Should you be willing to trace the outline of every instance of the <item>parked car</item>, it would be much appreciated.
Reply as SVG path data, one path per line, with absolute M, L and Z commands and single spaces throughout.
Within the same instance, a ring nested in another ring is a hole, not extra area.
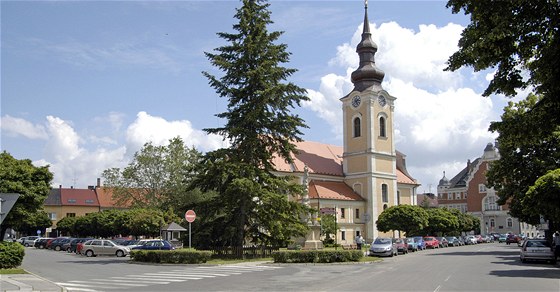
M 134 250 L 172 250 L 176 248 L 171 244 L 171 243 L 166 240 L 161 240 L 157 239 L 155 240 L 150 240 L 146 241 L 141 245 L 135 246 L 130 249 Z
M 475 236 L 474 235 L 470 235 L 465 238 L 465 243 L 468 245 L 477 244 L 478 242 Z
M 67 248 L 67 252 L 73 252 L 79 254 L 80 254 L 81 247 L 83 247 L 83 243 L 89 240 L 91 240 L 94 238 L 76 238 L 70 242 L 70 246 L 69 251 Z M 80 248 L 77 247 L 80 246 Z
M 70 240 L 70 238 L 66 237 L 59 237 L 54 239 L 49 243 L 48 244 L 48 249 L 50 249 L 58 251 L 62 250 L 62 245 L 66 242 Z
M 448 240 L 444 237 L 436 237 L 437 241 L 438 239 L 439 247 L 448 247 L 449 245 L 449 244 Z
M 40 237 L 38 236 L 27 236 L 23 241 L 23 245 L 27 247 L 31 247 L 34 246 L 35 240 L 36 240 Z
M 398 251 L 396 246 L 393 242 L 391 238 L 389 238 L 377 237 L 372 243 L 370 247 L 370 255 L 379 256 L 387 256 L 391 257 L 396 256 L 398 255 Z
M 131 250 L 135 247 L 141 246 L 142 245 L 149 241 L 149 239 L 142 239 L 138 240 L 132 240 L 128 241 L 124 244 L 121 245 L 126 246 Z
M 130 250 L 128 247 L 122 246 L 116 244 L 110 240 L 94 239 L 95 240 L 90 240 L 83 243 L 82 255 L 84 254 L 88 257 L 93 257 L 99 255 L 115 255 L 118 257 L 123 257 L 129 254 Z
M 485 242 L 483 237 L 480 235 L 475 235 L 475 237 L 477 241 L 477 243 L 483 243 Z
M 457 246 L 461 246 L 461 244 L 458 238 L 454 236 L 448 236 L 450 237 L 446 237 L 446 239 L 448 242 L 448 246 L 453 246 L 453 247 Z
M 523 243 L 521 247 L 520 256 L 521 261 L 524 263 L 528 260 L 544 260 L 548 261 L 553 264 L 556 264 L 557 261 L 551 243 L 545 239 L 526 239 Z
M 406 238 L 406 239 L 408 246 L 408 250 L 414 252 L 418 251 L 418 246 L 414 239 L 415 238 Z
M 427 236 L 423 238 L 426 245 L 426 248 L 439 248 L 439 242 L 435 237 Z
M 408 253 L 408 244 L 406 240 L 401 238 L 394 238 L 393 241 L 397 248 L 397 252 L 404 254 Z
M 507 235 L 506 240 L 506 244 L 508 245 L 512 243 L 517 243 L 515 244 L 521 245 L 522 237 L 514 234 L 512 234 L 511 233 Z
M 416 245 L 417 243 L 418 250 L 424 250 L 426 249 L 426 245 L 423 239 L 423 237 L 419 236 L 417 237 L 413 237 L 415 241 Z
M 42 249 L 46 248 L 47 246 L 48 241 L 53 239 L 54 238 L 46 237 L 42 237 L 35 240 L 34 245 L 35 248 Z
M 501 243 L 505 243 L 507 238 L 507 235 L 505 234 L 500 234 L 499 239 L 498 237 L 498 242 Z
M 21 237 L 15 241 L 23 245 L 23 243 L 27 237 L 26 235 L 25 237 Z

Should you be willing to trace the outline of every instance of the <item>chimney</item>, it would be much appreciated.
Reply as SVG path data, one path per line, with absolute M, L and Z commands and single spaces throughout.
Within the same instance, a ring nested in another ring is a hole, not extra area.
M 62 184 L 60 184 L 59 187 L 59 189 L 62 189 Z
M 99 187 L 97 188 L 101 187 L 101 178 L 97 178 L 97 183 L 96 187 Z

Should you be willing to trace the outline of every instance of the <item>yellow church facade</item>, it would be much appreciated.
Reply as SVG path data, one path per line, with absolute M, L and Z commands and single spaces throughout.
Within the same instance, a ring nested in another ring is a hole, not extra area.
M 320 213 L 335 211 L 338 225 L 337 244 L 354 244 L 356 235 L 361 235 L 368 242 L 379 236 L 400 236 L 392 233 L 385 234 L 378 231 L 375 224 L 379 215 L 386 208 L 400 204 L 417 204 L 416 191 L 419 184 L 406 170 L 405 155 L 396 150 L 394 138 L 394 124 L 395 98 L 382 88 L 384 72 L 376 66 L 374 57 L 378 46 L 372 41 L 366 6 L 362 38 L 356 49 L 360 59 L 359 67 L 351 74 L 354 89 L 341 99 L 343 115 L 343 146 L 338 146 L 308 141 L 296 143 L 298 153 L 293 155 L 293 163 L 289 164 L 279 159 L 274 161 L 278 175 L 292 175 L 297 177 L 302 184 L 306 185 L 308 192 L 308 204 Z

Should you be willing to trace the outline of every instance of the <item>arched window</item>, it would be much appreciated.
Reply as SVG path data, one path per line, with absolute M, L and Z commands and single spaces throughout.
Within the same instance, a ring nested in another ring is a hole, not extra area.
M 379 120 L 379 136 L 382 137 L 386 137 L 386 122 L 385 117 L 380 117 Z
M 388 186 L 386 184 L 382 184 L 382 202 L 384 203 L 388 203 L 389 199 L 388 201 Z
M 361 135 L 361 119 L 359 117 L 355 117 L 353 121 L 353 137 L 360 137 Z
M 493 211 L 500 210 L 500 209 L 497 203 L 496 204 L 497 198 L 496 196 L 487 196 L 484 200 L 483 202 L 485 211 Z
M 383 210 L 386 210 L 388 207 L 388 205 L 386 204 L 383 205 Z
M 495 219 L 490 219 L 490 227 L 493 228 L 495 227 Z

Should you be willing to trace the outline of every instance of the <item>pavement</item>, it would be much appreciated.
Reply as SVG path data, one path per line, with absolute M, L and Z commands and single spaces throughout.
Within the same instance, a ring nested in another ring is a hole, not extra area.
M 48 280 L 33 274 L 30 273 L 26 274 L 0 274 L 0 291 L 4 292 L 19 291 L 31 291 L 54 292 L 58 292 L 62 291 L 64 292 L 67 290 L 60 286 Z

